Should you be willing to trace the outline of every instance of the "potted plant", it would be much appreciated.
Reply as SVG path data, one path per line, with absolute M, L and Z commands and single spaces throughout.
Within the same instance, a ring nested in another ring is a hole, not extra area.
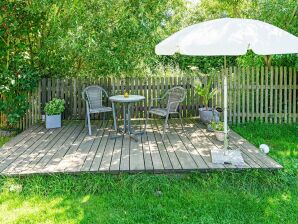
M 212 121 L 211 123 L 211 127 L 213 130 L 215 134 L 217 140 L 222 141 L 224 141 L 224 123 L 222 122 L 218 122 Z
M 213 79 L 214 79 L 212 76 L 208 75 L 203 75 L 201 78 L 207 79 L 205 84 L 202 83 L 201 79 L 197 79 L 195 87 L 197 92 L 200 97 L 201 95 L 202 99 L 203 107 L 199 109 L 199 113 L 201 121 L 206 124 L 207 124 L 214 120 L 215 121 L 219 121 L 219 116 L 218 111 L 212 108 L 208 107 L 209 100 L 210 100 L 215 96 L 218 91 L 217 89 L 212 87 Z
M 65 101 L 62 99 L 60 99 L 54 98 L 46 104 L 44 110 L 46 114 L 46 127 L 47 129 L 54 128 L 60 128 L 61 126 L 61 114 L 65 109 Z

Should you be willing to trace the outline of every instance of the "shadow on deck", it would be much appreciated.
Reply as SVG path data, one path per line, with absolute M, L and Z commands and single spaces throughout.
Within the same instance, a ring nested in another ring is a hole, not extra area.
M 100 121 L 93 121 L 93 136 L 88 136 L 86 127 L 84 129 L 84 121 L 70 121 L 64 122 L 63 128 L 48 130 L 40 125 L 33 126 L 20 134 L 4 145 L 0 150 L 0 173 L 3 175 L 17 175 L 39 173 L 55 173 L 98 172 L 109 172 L 113 173 L 126 172 L 154 172 L 159 173 L 168 172 L 205 171 L 231 169 L 280 169 L 282 166 L 269 157 L 260 152 L 258 149 L 236 133 L 231 131 L 229 135 L 231 148 L 241 150 L 245 162 L 244 166 L 225 165 L 215 164 L 211 162 L 210 149 L 222 148 L 222 143 L 216 140 L 213 133 L 207 132 L 204 125 L 193 119 L 185 119 L 184 124 L 185 128 L 184 133 L 175 118 L 170 120 L 170 127 L 163 141 L 162 139 L 161 132 L 162 125 L 161 120 L 150 120 L 146 133 L 139 137 L 139 141 L 136 142 L 126 136 L 115 139 L 111 139 L 108 137 L 114 134 L 111 121 L 102 122 Z M 144 125 L 142 121 L 136 120 L 132 122 L 134 126 L 142 129 Z

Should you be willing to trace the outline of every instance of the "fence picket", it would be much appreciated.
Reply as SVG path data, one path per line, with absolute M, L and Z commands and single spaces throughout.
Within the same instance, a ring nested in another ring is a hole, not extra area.
M 284 68 L 280 67 L 280 72 L 279 87 L 279 123 L 283 122 L 282 121 L 282 107 L 283 109 L 282 104 L 282 97 L 283 81 L 283 69 Z
M 145 101 L 136 104 L 132 112 L 133 118 L 144 118 L 146 114 L 151 98 L 161 97 L 168 89 L 178 85 L 184 87 L 187 92 L 185 101 L 179 107 L 184 117 L 198 115 L 198 109 L 202 106 L 201 99 L 198 94 L 193 85 L 197 77 L 173 77 L 165 76 L 163 77 L 155 77 L 124 79 L 107 77 L 96 79 L 55 79 L 45 78 L 41 80 L 36 90 L 28 93 L 28 101 L 31 105 L 24 117 L 18 123 L 18 128 L 25 129 L 39 121 L 41 117 L 45 103 L 55 97 L 64 99 L 66 109 L 63 115 L 63 119 L 84 119 L 85 113 L 85 105 L 81 98 L 81 92 L 86 86 L 95 84 L 100 85 L 106 89 L 109 95 L 123 94 L 124 90 L 128 90 L 132 94 L 139 94 L 145 96 Z M 290 123 L 297 122 L 297 73 L 296 69 L 283 67 L 257 68 L 259 67 L 246 68 L 232 67 L 228 69 L 228 121 L 233 124 L 243 122 L 259 119 L 265 122 L 284 123 Z M 214 86 L 219 90 L 215 97 L 210 101 L 210 105 L 214 107 L 222 107 L 223 99 L 223 90 L 222 86 L 223 70 L 214 74 L 215 76 Z M 0 125 L 5 124 L 6 118 L 2 112 L 0 115 Z M 122 119 L 122 113 L 116 114 Z M 122 105 L 117 105 L 120 110 Z M 108 100 L 104 103 L 110 104 Z M 98 115 L 91 117 L 98 118 Z
M 274 123 L 277 123 L 278 121 L 278 76 L 279 72 L 278 67 L 275 67 L 275 92 L 274 90 L 275 94 L 274 95 L 275 99 L 274 102 L 275 100 L 274 107 Z

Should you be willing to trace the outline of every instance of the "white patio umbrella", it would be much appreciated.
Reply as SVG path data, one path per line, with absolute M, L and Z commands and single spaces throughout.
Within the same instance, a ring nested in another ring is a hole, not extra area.
M 252 50 L 255 53 L 260 55 L 287 54 L 298 53 L 298 38 L 295 36 L 279 28 L 267 23 L 261 21 L 249 19 L 229 18 L 222 18 L 208 21 L 189 26 L 175 33 L 158 44 L 155 48 L 156 55 L 172 55 L 176 53 L 193 56 L 224 56 L 224 66 L 225 70 L 224 81 L 224 131 L 225 135 L 224 148 L 226 150 L 228 146 L 228 141 L 227 136 L 228 132 L 227 119 L 227 97 L 226 56 L 237 56 L 246 54 L 248 50 Z

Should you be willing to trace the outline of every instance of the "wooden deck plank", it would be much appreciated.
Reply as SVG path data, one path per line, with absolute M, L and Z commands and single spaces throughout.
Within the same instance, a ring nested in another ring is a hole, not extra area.
M 208 167 L 206 163 L 200 154 L 192 144 L 186 136 L 188 135 L 187 131 L 182 129 L 180 122 L 179 125 L 177 119 L 173 120 L 173 126 L 176 132 L 177 132 L 180 139 L 183 143 L 189 152 L 190 155 L 198 166 L 198 169 L 207 169 Z
M 166 149 L 170 159 L 172 166 L 174 170 L 178 170 L 182 169 L 182 167 L 180 163 L 177 155 L 176 154 L 175 150 L 172 146 L 169 141 L 165 141 L 163 140 L 162 142 Z M 163 129 L 162 123 L 158 120 L 155 119 L 154 122 L 155 122 L 155 126 L 157 130 L 157 134 L 158 132 L 161 140 L 162 137 L 162 127 Z M 166 139 L 166 135 L 164 138 Z
M 20 156 L 26 151 L 26 149 L 33 145 L 35 141 L 42 137 L 42 136 L 44 133 L 44 129 L 42 126 L 38 128 L 33 132 L 29 135 L 25 137 L 22 141 L 20 141 L 12 151 L 10 155 L 9 155 L 1 161 L 0 166 L 0 172 L 1 172 L 6 168 Z
M 81 169 L 81 171 L 89 171 L 91 167 L 93 161 L 97 151 L 98 147 L 99 146 L 102 139 L 103 138 L 104 130 L 107 126 L 108 122 L 101 122 L 99 128 L 98 132 L 96 133 L 96 137 L 87 156 Z
M 159 149 L 163 164 L 164 168 L 164 169 L 169 170 L 173 169 L 173 167 L 169 156 L 165 146 L 162 140 L 162 136 L 159 131 L 156 123 L 155 120 L 150 120 L 151 130 L 152 128 L 153 132 L 158 148 Z M 181 167 L 178 160 L 174 154 L 176 160 L 174 162 L 178 163 L 178 167 L 182 168 Z
M 35 166 L 33 169 L 34 171 L 36 170 L 40 170 L 42 171 L 44 167 L 45 167 L 57 150 L 60 150 L 61 146 L 66 147 L 64 144 L 69 138 L 74 130 L 75 130 L 76 126 L 72 121 L 67 130 L 67 131 L 63 133 L 63 134 L 51 148 L 45 153 L 41 159 Z M 69 140 L 68 143 L 69 144 L 70 144 Z M 72 138 L 71 140 L 73 140 Z
M 140 171 L 145 169 L 144 159 L 143 154 L 142 144 L 140 136 L 136 136 L 138 137 L 138 142 L 132 140 L 130 144 L 130 171 Z M 138 127 L 140 127 L 140 123 L 138 121 Z M 140 129 L 137 130 L 140 131 Z M 134 123 L 136 123 L 135 121 Z
M 76 171 L 78 169 L 73 169 L 74 165 L 77 160 L 73 159 L 74 149 L 76 149 L 80 146 L 81 138 L 86 136 L 87 132 L 82 122 L 76 122 L 75 125 L 77 126 L 76 128 L 69 137 L 66 142 L 64 142 L 63 146 L 55 153 L 49 161 L 45 168 L 45 172 L 50 172 L 54 169 L 57 173 L 58 172 L 64 171 L 69 168 L 69 173 L 72 170 Z
M 90 168 L 90 171 L 98 171 L 100 166 L 105 149 L 109 136 L 109 133 L 110 131 L 108 126 L 107 125 L 104 129 L 103 136 L 102 134 L 101 140 L 97 148 L 97 150 L 94 158 L 92 162 L 92 164 Z
M 238 134 L 232 131 L 230 135 L 233 140 L 236 140 L 237 138 L 237 145 L 238 145 L 251 154 L 258 158 L 269 168 L 274 168 L 278 169 L 282 168 L 282 166 L 270 157 L 262 153 L 253 145 L 243 138 Z
M 213 164 L 211 160 L 210 149 L 222 148 L 222 144 L 214 138 L 214 134 L 206 131 L 206 128 L 193 119 L 184 119 L 184 126 L 185 132 L 183 132 L 178 119 L 171 119 L 169 128 L 163 142 L 161 132 L 163 120 L 159 119 L 149 120 L 147 132 L 139 138 L 138 143 L 130 139 L 126 136 L 115 139 L 110 139 L 109 136 L 115 133 L 111 131 L 111 121 L 105 123 L 101 122 L 97 124 L 97 129 L 93 131 L 93 135 L 89 136 L 84 126 L 83 121 L 78 121 L 64 122 L 62 129 L 47 130 L 42 126 L 38 126 L 22 133 L 21 137 L 17 136 L 17 140 L 5 146 L 7 150 L 4 154 L 0 163 L 1 175 L 20 175 L 34 173 L 81 172 L 83 171 L 110 172 L 179 172 L 196 170 L 200 171 L 232 169 L 247 169 L 251 168 L 260 169 L 281 169 L 282 166 L 266 155 L 262 153 L 253 145 L 236 133 L 232 131 L 230 133 L 230 148 L 241 150 L 246 166 L 242 167 L 227 165 Z M 134 121 L 134 127 L 145 128 L 142 120 Z
M 115 172 L 118 171 L 119 173 L 120 167 L 121 156 L 123 140 L 123 136 L 118 138 L 117 138 L 115 143 L 113 153 L 110 169 L 111 172 Z
M 34 161 L 37 160 L 37 156 L 42 153 L 46 151 L 48 145 L 52 143 L 56 136 L 58 136 L 58 134 L 62 132 L 62 130 L 66 128 L 66 125 L 61 128 L 54 129 L 47 133 L 46 138 L 41 141 L 37 141 L 39 144 L 31 153 L 26 155 L 26 156 L 23 160 L 18 166 L 18 167 L 13 170 L 13 172 L 17 172 L 21 173 L 25 170 L 26 170 L 29 165 Z
M 168 140 L 172 146 L 175 150 L 177 156 L 182 167 L 182 169 L 187 170 L 187 169 L 194 170 L 199 168 L 192 157 L 190 155 L 188 150 L 184 144 L 183 143 L 179 136 L 176 132 L 174 128 L 171 126 L 173 125 L 171 122 L 172 119 L 170 119 L 169 123 L 169 127 L 166 133 Z
M 222 169 L 226 168 L 224 166 L 220 164 L 216 164 L 212 163 L 210 152 L 211 149 L 217 149 L 217 147 L 209 141 L 205 135 L 203 134 L 201 130 L 194 125 L 195 124 L 186 120 L 190 123 L 187 123 L 184 127 L 188 134 L 187 137 L 192 144 L 197 150 L 209 168 L 210 169 Z
M 120 163 L 120 170 L 123 171 L 127 171 L 131 170 L 129 168 L 129 155 L 130 143 L 131 139 L 127 136 L 124 136 L 122 148 L 121 158 Z
M 160 153 L 154 136 L 153 129 L 152 130 L 150 123 L 147 127 L 146 136 L 147 134 L 147 140 L 149 144 L 150 151 L 152 159 L 153 169 L 156 171 L 164 170 L 164 168 Z
M 13 147 L 18 143 L 23 140 L 26 136 L 30 135 L 30 133 L 31 133 L 38 128 L 40 128 L 40 125 L 34 125 L 32 126 L 26 130 L 22 132 L 14 137 L 9 141 L 6 143 L 1 147 L 1 151 L 2 153 L 6 151 L 5 150 L 9 149 Z
M 247 150 L 246 150 L 238 144 L 234 142 L 233 143 L 233 138 L 231 138 L 231 134 L 234 131 L 230 130 L 230 135 L 229 133 L 230 139 L 230 148 L 236 149 L 236 148 L 240 150 L 241 151 L 244 158 L 244 160 L 246 164 L 242 167 L 236 167 L 239 168 L 250 168 L 247 166 L 250 166 L 254 168 L 261 168 L 259 167 L 265 168 L 267 167 L 262 161 L 257 158 L 252 154 L 251 153 L 247 153 Z M 211 141 L 215 144 L 220 148 L 220 144 L 217 143 L 216 140 L 215 140 L 210 137 L 211 133 L 208 134 L 206 130 L 204 128 L 203 133 L 208 136 L 209 136 L 210 141 Z M 234 168 L 233 166 L 225 164 L 224 166 L 228 168 Z M 197 121 L 192 120 L 193 124 L 194 123 Z M 201 129 L 203 129 L 202 127 Z M 231 145 L 232 144 L 234 145 Z
M 10 165 L 3 171 L 8 173 L 13 172 L 20 172 L 23 168 L 28 162 L 31 155 L 39 145 L 47 139 L 55 130 L 56 129 L 47 129 L 49 130 L 45 130 L 40 139 L 39 138 L 37 142 L 35 138 L 33 141 L 34 141 L 34 144 L 29 147 Z
M 111 136 L 114 134 L 110 131 L 109 130 L 109 135 L 107 143 L 105 149 L 102 159 L 99 169 L 99 171 L 109 171 L 111 164 L 112 158 L 114 147 L 116 140 L 117 139 L 111 139 Z
M 215 134 L 211 132 L 207 132 L 206 127 L 201 123 L 195 122 L 195 123 L 199 128 L 200 126 L 200 129 L 204 134 L 210 142 L 211 142 L 219 149 L 223 149 L 223 142 L 218 141 L 215 137 L 214 135 Z M 227 168 L 241 168 L 241 169 L 245 168 L 249 168 L 249 166 L 246 162 L 244 165 L 238 166 L 230 164 L 225 164 L 223 165 Z
M 141 136 L 140 137 L 140 138 L 142 142 L 143 156 L 144 158 L 145 170 L 149 171 L 153 171 L 153 164 L 151 154 L 150 147 L 147 134 L 147 131 L 145 131 L 145 133 Z M 142 126 L 143 128 L 145 127 L 143 126 Z
M 19 172 L 21 173 L 32 173 L 37 172 L 32 169 L 36 166 L 36 165 L 44 156 L 50 149 L 50 148 L 54 146 L 58 140 L 63 136 L 63 134 L 67 132 L 70 127 L 70 123 L 69 123 L 65 125 L 54 134 L 37 148 L 35 153 L 33 155 L 29 161 L 29 162 L 27 165 L 22 167 L 22 171 Z
M 23 145 L 31 136 L 33 134 L 37 131 L 35 130 L 41 130 L 42 127 L 38 126 L 34 126 L 34 128 L 26 130 L 10 140 L 10 141 L 3 145 L 0 150 L 1 154 L 0 155 L 0 161 L 1 163 L 3 159 L 5 159 L 15 151 L 18 147 L 19 146 Z

